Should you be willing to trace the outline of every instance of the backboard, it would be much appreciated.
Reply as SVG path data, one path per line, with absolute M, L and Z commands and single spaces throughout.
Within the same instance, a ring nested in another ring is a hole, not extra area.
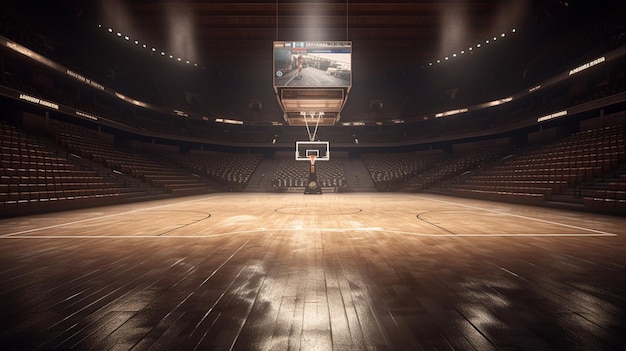
M 311 161 L 310 155 L 315 155 L 315 161 L 326 161 L 330 160 L 329 143 L 328 141 L 296 141 L 295 152 L 295 160 L 300 161 Z

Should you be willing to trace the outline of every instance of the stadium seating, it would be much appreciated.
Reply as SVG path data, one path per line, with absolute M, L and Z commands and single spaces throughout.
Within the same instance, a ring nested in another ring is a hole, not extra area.
M 616 126 L 580 132 L 562 140 L 526 150 L 518 154 L 512 154 L 502 159 L 498 164 L 468 173 L 449 185 L 446 190 L 450 193 L 460 195 L 469 195 L 497 199 L 534 200 L 549 200 L 553 194 L 559 193 L 565 188 L 569 188 L 580 185 L 602 175 L 626 160 L 626 155 L 624 147 L 624 126 Z
M 0 173 L 2 180 L 0 187 L 0 206 L 4 215 L 8 215 L 61 209 L 79 206 L 92 206 L 153 194 L 148 187 L 135 183 L 102 168 L 92 166 L 92 162 L 86 162 L 79 157 L 60 150 L 43 139 L 36 138 L 22 132 L 2 121 L 0 125 L 1 158 Z
M 191 172 L 176 168 L 140 154 L 121 150 L 103 141 L 71 133 L 57 133 L 56 137 L 60 145 L 81 156 L 103 164 L 112 169 L 145 181 L 153 186 L 162 188 L 173 194 L 194 194 L 211 192 L 216 190 L 196 174 L 195 177 Z
M 620 162 L 618 166 L 614 168 L 607 174 L 603 175 L 603 177 L 589 184 L 583 184 L 580 191 L 583 198 L 585 208 L 590 211 L 609 213 L 626 214 L 626 164 L 624 164 L 624 155 L 618 151 L 618 155 Z M 609 147 L 611 148 L 618 147 L 616 144 Z M 621 149 L 623 150 L 624 146 L 622 141 Z
M 282 159 L 273 176 L 272 181 L 275 191 L 286 191 L 290 188 L 304 188 L 308 179 L 310 171 L 310 163 L 302 161 L 297 161 L 293 159 Z M 318 181 L 322 187 L 327 191 L 340 191 L 347 186 L 344 171 L 341 162 L 331 160 L 329 161 L 320 161 L 316 162 L 316 173 Z
M 230 190 L 241 190 L 246 187 L 251 175 L 255 170 L 263 155 L 254 153 L 200 152 L 199 153 L 187 154 L 160 153 L 159 156 L 167 160 L 184 168 L 192 170 L 197 173 L 207 176 L 226 186 Z
M 401 183 L 433 166 L 443 159 L 444 155 L 438 152 L 434 153 L 428 152 L 417 152 L 413 153 L 395 153 L 365 154 L 361 156 L 378 190 L 384 191 L 393 190 Z
M 496 149 L 491 148 L 468 153 L 455 157 L 439 161 L 434 167 L 430 167 L 411 178 L 401 185 L 399 190 L 405 192 L 413 192 L 425 190 L 450 178 L 473 170 L 484 165 L 486 163 L 509 151 L 509 146 Z

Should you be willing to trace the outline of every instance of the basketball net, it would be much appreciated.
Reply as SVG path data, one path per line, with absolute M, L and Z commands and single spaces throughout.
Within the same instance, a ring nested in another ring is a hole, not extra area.
M 315 173 L 315 163 L 316 155 L 309 155 L 310 159 L 310 167 L 311 167 L 310 171 L 311 173 Z
M 319 124 L 322 117 L 323 115 L 324 117 L 324 112 L 309 111 L 307 112 L 302 111 L 300 114 L 303 117 L 309 138 L 309 141 L 315 141 L 316 136 Z M 309 117 L 310 115 L 310 119 L 315 121 L 315 126 L 313 132 L 311 132 L 311 130 L 309 126 L 309 121 L 307 117 L 307 113 Z

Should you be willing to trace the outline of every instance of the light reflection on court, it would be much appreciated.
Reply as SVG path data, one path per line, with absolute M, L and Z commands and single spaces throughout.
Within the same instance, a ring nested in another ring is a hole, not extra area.
M 622 336 L 610 332 L 625 327 L 621 314 L 626 308 L 623 282 L 614 278 L 624 274 L 626 243 L 620 233 L 626 219 L 521 206 L 426 195 L 376 194 L 324 194 L 316 197 L 297 194 L 230 194 L 174 199 L 0 221 L 0 279 L 6 282 L 0 293 L 4 297 L 0 317 L 10 321 L 0 339 L 3 344 L 20 342 L 28 348 L 108 348 L 120 345 L 142 349 L 174 344 L 189 349 L 235 348 L 240 349 L 407 349 L 451 346 L 457 349 L 496 349 L 516 346 L 523 339 L 527 348 L 557 348 L 576 345 L 609 347 L 622 344 Z M 40 315 L 37 321 L 16 317 Z

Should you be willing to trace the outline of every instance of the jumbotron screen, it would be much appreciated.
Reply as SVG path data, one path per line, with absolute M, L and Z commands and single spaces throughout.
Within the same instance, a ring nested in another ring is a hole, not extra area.
M 351 59 L 352 45 L 351 41 L 306 41 L 302 42 L 292 41 L 274 41 L 274 53 L 273 81 L 275 87 L 301 87 L 305 88 L 326 87 L 351 87 L 352 79 Z

